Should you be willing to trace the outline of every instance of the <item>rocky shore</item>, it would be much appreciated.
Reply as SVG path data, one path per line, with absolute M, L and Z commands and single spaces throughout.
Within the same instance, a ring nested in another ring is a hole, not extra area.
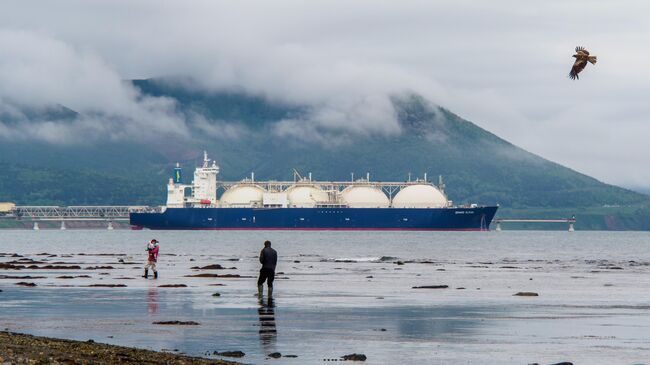
M 7 332 L 0 332 L 0 364 L 64 364 L 68 365 L 77 364 L 143 364 L 147 363 L 156 364 L 220 365 L 224 364 L 235 365 L 239 363 L 220 360 L 191 357 L 169 353 L 96 343 L 91 340 L 85 342 L 50 338 Z

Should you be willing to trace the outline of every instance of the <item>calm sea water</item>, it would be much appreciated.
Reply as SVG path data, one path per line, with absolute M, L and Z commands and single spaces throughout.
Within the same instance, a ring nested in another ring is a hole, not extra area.
M 239 350 L 246 352 L 245 363 L 314 364 L 355 352 L 367 355 L 367 364 L 407 363 L 540 364 L 569 361 L 579 364 L 650 364 L 650 233 L 636 232 L 373 232 L 225 232 L 81 231 L 0 231 L 0 251 L 48 263 L 61 262 L 80 265 L 82 270 L 0 270 L 0 328 L 40 335 L 86 340 L 205 356 L 216 351 Z M 257 256 L 264 240 L 270 239 L 280 256 L 273 304 L 256 298 Z M 161 241 L 160 279 L 141 279 L 145 242 L 152 237 Z M 160 326 L 152 321 L 189 320 L 200 322 L 199 326 Z M 185 277 L 202 272 L 242 275 L 238 278 L 207 278 Z M 234 269 L 198 272 L 191 267 L 217 263 Z M 267 359 L 269 352 L 298 355 L 294 358 Z M 126 284 L 124 288 L 88 288 L 92 284 Z M 412 286 L 449 285 L 448 289 L 412 289 Z M 522 291 L 539 293 L 537 297 L 512 296 Z M 20 281 L 35 282 L 36 288 L 15 286 Z M 6 278 L 1 275 L 45 277 L 36 279 Z M 186 284 L 185 288 L 160 288 L 165 284 Z M 64 275 L 86 275 L 90 278 L 60 279 Z M 20 260 L 5 254 L 0 262 Z M 110 265 L 113 269 L 84 269 Z

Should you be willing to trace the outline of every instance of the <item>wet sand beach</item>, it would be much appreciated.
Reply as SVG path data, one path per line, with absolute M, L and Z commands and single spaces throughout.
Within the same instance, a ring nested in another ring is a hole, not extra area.
M 342 360 L 345 355 L 365 354 L 365 364 L 406 363 L 449 364 L 550 364 L 568 361 L 578 364 L 644 364 L 650 359 L 650 249 L 650 234 L 611 232 L 478 232 L 474 233 L 388 232 L 241 232 L 47 231 L 0 231 L 0 328 L 13 332 L 132 347 L 156 351 L 177 351 L 192 356 L 251 363 L 312 364 Z M 274 300 L 256 298 L 257 256 L 265 239 L 271 239 L 279 254 Z M 156 237 L 161 243 L 158 280 L 142 278 L 146 241 Z M 224 357 L 240 351 L 241 358 Z

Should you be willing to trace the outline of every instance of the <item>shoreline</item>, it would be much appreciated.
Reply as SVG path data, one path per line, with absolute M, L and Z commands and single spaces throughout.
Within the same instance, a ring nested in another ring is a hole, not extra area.
M 215 365 L 241 365 L 241 363 L 222 360 L 187 356 L 161 351 L 157 351 L 98 343 L 91 340 L 85 341 L 80 341 L 43 337 L 20 333 L 0 331 L 0 363 L 8 362 L 19 364 L 35 363 L 64 364 L 90 363 L 95 364 L 131 364 L 154 363 L 162 364 Z

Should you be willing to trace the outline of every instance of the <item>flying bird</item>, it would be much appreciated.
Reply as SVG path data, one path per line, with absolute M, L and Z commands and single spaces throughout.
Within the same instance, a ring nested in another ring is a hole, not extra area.
M 589 62 L 596 65 L 597 60 L 597 56 L 590 56 L 589 52 L 583 47 L 579 46 L 575 48 L 576 54 L 571 57 L 577 58 L 574 63 L 570 72 L 569 77 L 574 80 L 579 79 L 578 75 L 586 66 L 588 61 Z

